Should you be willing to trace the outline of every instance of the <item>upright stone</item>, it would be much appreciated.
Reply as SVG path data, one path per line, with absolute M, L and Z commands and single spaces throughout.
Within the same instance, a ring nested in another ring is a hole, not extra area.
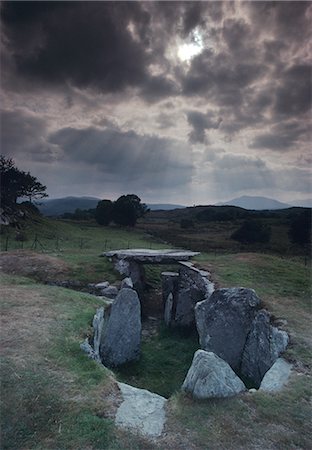
M 141 313 L 140 302 L 137 293 L 131 289 L 126 288 L 121 289 L 116 299 L 112 305 L 110 314 L 103 339 L 101 339 L 100 350 L 100 356 L 104 365 L 108 367 L 114 367 L 139 358 L 140 354 L 141 332 Z
M 272 366 L 282 352 L 286 349 L 288 341 L 288 336 L 286 332 L 271 326 L 270 321 L 270 314 L 265 310 L 260 310 L 256 315 L 251 328 L 249 335 L 248 335 L 242 357 L 241 374 L 247 381 L 255 387 L 259 388 L 264 375 Z
M 96 310 L 96 314 L 94 316 L 92 324 L 94 330 L 93 343 L 93 347 L 95 356 L 98 361 L 100 358 L 99 351 L 100 353 L 100 345 L 103 333 L 104 333 L 104 322 L 105 324 L 104 317 L 104 307 L 101 307 Z
M 213 290 L 213 284 L 208 279 L 208 272 L 205 272 L 194 267 L 192 263 L 188 262 L 180 262 L 180 273 L 177 293 L 174 299 L 174 304 L 173 308 L 174 314 L 174 326 L 189 327 L 194 326 L 195 322 L 195 305 L 199 302 L 209 298 Z
M 194 356 L 192 364 L 188 372 L 182 387 L 182 390 L 189 393 L 196 399 L 204 399 L 218 397 L 226 397 L 235 395 L 246 390 L 246 388 L 244 384 L 238 377 L 227 363 L 212 352 L 207 352 L 199 349 Z
M 242 354 L 244 349 L 247 336 L 250 331 L 253 319 L 260 305 L 260 300 L 254 290 L 245 288 L 230 288 L 228 289 L 218 289 L 214 291 L 210 298 L 198 303 L 195 308 L 196 322 L 201 348 L 209 352 L 213 352 L 228 363 L 235 372 L 239 372 L 242 359 Z
M 174 296 L 176 295 L 177 289 L 178 287 L 179 273 L 175 272 L 162 272 L 161 274 L 162 286 L 162 290 L 163 304 L 165 308 L 166 302 L 170 293 Z

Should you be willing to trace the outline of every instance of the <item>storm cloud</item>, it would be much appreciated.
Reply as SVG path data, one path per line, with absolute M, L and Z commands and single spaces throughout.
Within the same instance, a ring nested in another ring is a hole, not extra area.
M 309 196 L 308 169 L 303 162 L 309 160 L 311 135 L 311 52 L 310 48 L 312 8 L 311 2 L 282 1 L 234 2 L 213 1 L 205 2 L 83 2 L 14 2 L 1 2 L 1 152 L 15 158 L 17 165 L 34 173 L 48 188 L 50 195 L 68 195 L 102 195 L 103 188 L 112 195 L 139 190 L 144 201 L 170 201 L 189 204 L 221 201 L 230 195 L 264 192 L 271 188 L 270 195 L 287 202 L 292 196 Z

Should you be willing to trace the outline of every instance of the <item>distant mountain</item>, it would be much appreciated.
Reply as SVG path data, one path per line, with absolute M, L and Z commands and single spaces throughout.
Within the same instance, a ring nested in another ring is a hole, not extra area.
M 302 200 L 298 200 L 290 202 L 291 205 L 294 206 L 301 207 L 312 208 L 312 199 L 306 199 Z
M 185 208 L 185 206 L 173 204 L 147 204 L 148 208 L 151 210 L 168 210 L 181 209 Z
M 77 208 L 85 210 L 95 208 L 100 200 L 99 198 L 91 197 L 67 197 L 63 198 L 43 200 L 40 201 L 41 205 L 37 205 L 41 213 L 46 216 L 56 216 L 61 215 L 65 213 L 73 213 Z
M 282 209 L 291 207 L 292 205 L 280 202 L 276 200 L 264 197 L 254 196 L 241 196 L 241 197 L 230 200 L 229 201 L 216 204 L 216 206 L 223 206 L 228 205 L 240 207 L 245 209 L 254 210 L 267 210 Z
M 101 199 L 94 197 L 67 197 L 63 198 L 42 200 L 39 202 L 41 203 L 38 207 L 41 213 L 46 216 L 57 216 L 61 215 L 65 213 L 73 213 L 76 209 L 80 209 L 85 210 L 96 208 L 97 204 Z M 150 210 L 171 210 L 184 208 L 185 206 L 173 204 L 146 204 Z

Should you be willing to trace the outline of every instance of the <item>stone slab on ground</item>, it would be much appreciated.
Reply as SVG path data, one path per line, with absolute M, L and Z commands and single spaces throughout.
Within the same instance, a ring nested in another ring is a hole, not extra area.
M 161 435 L 166 420 L 165 407 L 167 400 L 159 395 L 146 390 L 137 388 L 123 383 L 117 383 L 124 400 L 118 409 L 115 419 L 115 424 L 120 427 L 133 430 L 145 436 L 155 438 Z
M 190 258 L 199 254 L 199 252 L 186 251 L 182 251 L 169 249 L 160 250 L 142 249 L 124 249 L 120 250 L 115 250 L 103 253 L 102 256 L 110 257 L 114 257 L 120 259 L 127 260 L 131 260 L 142 263 L 157 264 L 167 264 L 174 263 L 180 261 L 186 261 L 190 259 Z
M 261 383 L 259 390 L 267 392 L 278 392 L 284 387 L 288 380 L 290 376 L 292 365 L 282 358 L 278 358 L 271 368 L 265 374 Z

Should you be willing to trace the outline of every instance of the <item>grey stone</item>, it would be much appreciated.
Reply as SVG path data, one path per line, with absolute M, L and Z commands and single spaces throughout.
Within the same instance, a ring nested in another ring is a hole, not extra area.
M 182 386 L 182 390 L 190 394 L 197 399 L 204 399 L 218 397 L 227 397 L 235 395 L 246 390 L 244 383 L 238 377 L 227 363 L 212 352 L 208 352 L 201 350 L 195 352 L 192 364 L 189 370 Z
M 104 327 L 104 307 L 101 307 L 96 310 L 96 314 L 94 316 L 92 324 L 94 332 L 93 339 L 93 348 L 96 359 L 100 359 L 99 351 L 100 347 L 101 339 L 103 339 Z
M 196 324 L 199 335 L 200 344 L 201 348 L 207 351 L 215 353 L 229 364 L 235 372 L 239 371 L 241 365 L 242 355 L 244 349 L 247 336 L 250 331 L 252 322 L 260 305 L 260 300 L 254 290 L 245 288 L 230 288 L 228 289 L 218 289 L 213 292 L 209 299 L 197 303 L 195 308 Z
M 165 306 L 164 317 L 164 321 L 167 326 L 170 326 L 172 319 L 173 298 L 173 294 L 170 292 L 167 299 Z
M 252 323 L 251 329 L 248 335 L 242 357 L 242 362 L 240 371 L 242 376 L 251 384 L 258 389 L 264 375 L 272 366 L 280 354 L 286 349 L 288 341 L 288 337 L 287 333 L 276 328 L 270 325 L 270 314 L 265 310 L 260 310 L 257 313 Z
M 262 380 L 259 390 L 267 392 L 277 392 L 281 390 L 285 385 L 288 381 L 291 373 L 292 365 L 290 364 L 282 358 L 278 358 L 269 370 L 267 371 Z
M 99 289 L 103 289 L 108 287 L 109 286 L 109 282 L 105 281 L 106 282 L 101 282 L 94 285 L 95 288 Z
M 101 290 L 101 294 L 106 297 L 112 299 L 114 299 L 118 294 L 118 290 L 116 286 L 112 286 L 112 285 L 102 289 Z
M 105 330 L 105 336 L 101 339 L 100 350 L 100 356 L 104 365 L 110 367 L 114 367 L 139 358 L 140 354 L 141 332 L 141 313 L 140 302 L 137 293 L 131 289 L 123 288 L 119 293 L 116 299 L 111 306 L 110 315 Z
M 135 431 L 145 436 L 153 438 L 159 437 L 162 433 L 166 419 L 165 411 L 166 399 L 158 395 L 145 390 L 136 388 L 123 383 L 117 383 L 120 389 L 124 400 L 118 409 L 115 419 L 115 424 L 120 427 Z
M 80 349 L 86 353 L 89 358 L 96 360 L 98 360 L 97 356 L 95 353 L 93 348 L 90 344 L 87 338 L 86 338 L 84 342 L 80 344 Z
M 124 250 L 115 250 L 103 253 L 102 256 L 106 256 L 110 258 L 116 258 L 120 260 L 132 260 L 140 263 L 159 264 L 171 264 L 180 261 L 186 261 L 190 259 L 190 258 L 199 254 L 199 252 L 184 251 L 168 249 L 159 250 L 143 249 L 128 249 Z
M 124 288 L 128 288 L 133 289 L 133 283 L 131 278 L 129 277 L 127 277 L 123 279 L 121 283 L 121 289 Z
M 176 295 L 177 289 L 178 287 L 179 273 L 175 272 L 162 272 L 161 275 L 162 285 L 162 289 L 163 305 L 165 306 L 169 294 L 172 293 L 172 296 Z

